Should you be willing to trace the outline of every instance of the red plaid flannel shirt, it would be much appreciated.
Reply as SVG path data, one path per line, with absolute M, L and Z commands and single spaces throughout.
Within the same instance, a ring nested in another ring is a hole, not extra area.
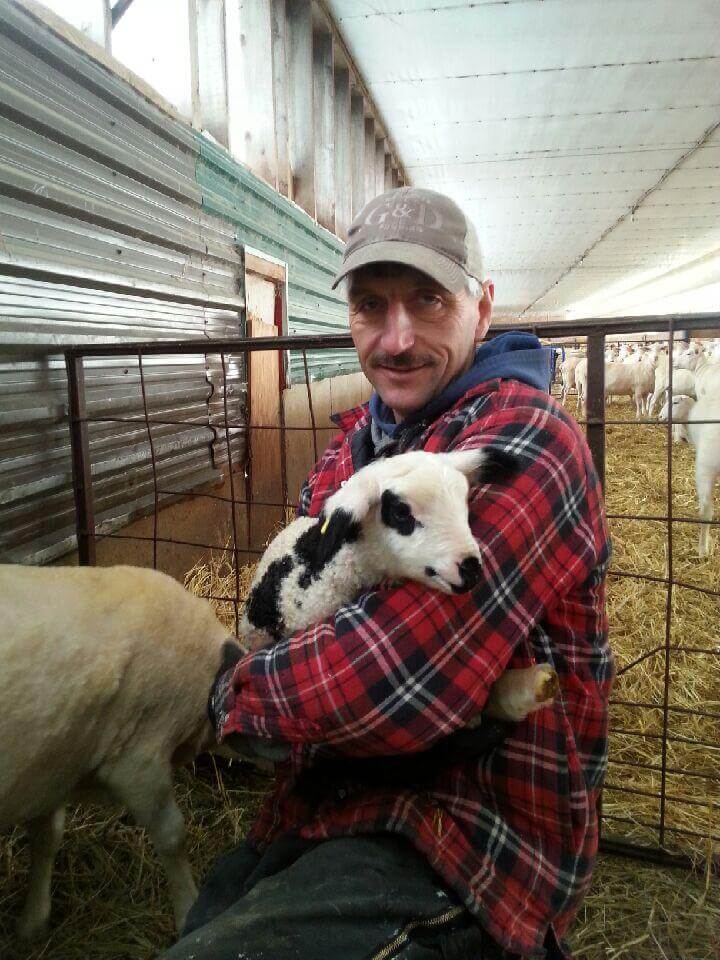
M 280 767 L 276 785 L 249 836 L 260 849 L 286 831 L 317 839 L 360 833 L 395 832 L 408 837 L 502 947 L 523 956 L 539 957 L 550 924 L 562 936 L 589 886 L 598 842 L 596 803 L 606 767 L 608 702 L 614 671 L 604 607 L 609 544 L 600 487 L 585 440 L 574 420 L 549 396 L 515 381 L 493 380 L 472 388 L 460 401 L 393 451 L 468 449 L 489 443 L 516 453 L 522 466 L 514 481 L 471 489 L 470 519 L 483 559 L 483 581 L 470 595 L 447 595 L 410 582 L 381 584 L 340 609 L 334 617 L 241 660 L 234 669 L 218 722 L 222 738 L 234 732 L 280 739 L 294 745 L 291 760 Z M 483 707 L 492 684 L 508 667 L 522 667 L 537 662 L 550 663 L 560 675 L 561 691 L 555 703 L 518 724 L 503 745 L 474 761 L 439 770 L 424 790 L 373 787 L 333 791 L 314 804 L 294 786 L 300 771 L 322 754 L 364 757 L 422 751 L 462 726 Z M 304 486 L 299 511 L 318 516 L 327 497 L 352 473 L 351 440 L 370 421 L 366 405 L 336 418 L 343 433 L 333 440 Z

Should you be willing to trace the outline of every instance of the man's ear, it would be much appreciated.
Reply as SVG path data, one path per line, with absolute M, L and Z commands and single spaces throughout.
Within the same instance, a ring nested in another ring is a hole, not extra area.
M 476 342 L 481 341 L 485 336 L 490 325 L 492 316 L 495 290 L 493 281 L 487 280 L 481 284 L 482 295 L 478 302 L 478 321 L 476 327 L 474 338 Z

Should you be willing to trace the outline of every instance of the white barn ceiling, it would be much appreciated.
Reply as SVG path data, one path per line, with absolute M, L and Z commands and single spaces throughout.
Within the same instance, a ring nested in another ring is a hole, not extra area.
M 328 0 L 327 4 L 393 138 L 413 184 L 449 193 L 474 219 L 485 253 L 487 275 L 495 280 L 498 313 L 529 318 L 720 309 L 720 2 L 714 0 L 485 0 Z

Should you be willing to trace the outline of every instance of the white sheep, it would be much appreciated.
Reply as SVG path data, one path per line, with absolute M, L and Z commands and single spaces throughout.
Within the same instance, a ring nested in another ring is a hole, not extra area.
M 655 379 L 654 390 L 648 405 L 648 415 L 651 416 L 659 400 L 669 389 L 669 356 L 661 355 L 658 359 L 655 371 Z M 673 370 L 673 395 L 685 395 L 695 397 L 695 373 L 689 369 L 679 368 Z
M 694 365 L 695 391 L 698 399 L 704 396 L 712 396 L 716 398 L 720 398 L 720 363 L 707 358 L 704 355 L 697 358 Z
M 571 390 L 576 387 L 575 376 L 576 367 L 583 358 L 582 353 L 575 351 L 567 351 L 565 358 L 560 365 L 560 369 L 562 385 L 561 401 L 564 405 Z
M 481 554 L 468 523 L 469 478 L 481 483 L 500 482 L 517 467 L 514 459 L 500 451 L 489 449 L 446 453 L 415 451 L 372 462 L 352 476 L 326 503 L 321 518 L 300 517 L 277 534 L 258 563 L 239 630 L 253 648 L 267 645 L 334 614 L 341 605 L 386 578 L 413 580 L 447 593 L 467 593 L 480 581 Z M 557 689 L 557 676 L 551 667 L 540 665 L 522 670 L 510 670 L 495 684 L 484 712 L 497 719 L 520 720 L 551 701 Z
M 613 396 L 629 396 L 635 400 L 636 406 L 636 419 L 640 419 L 645 411 L 647 400 L 653 391 L 655 358 L 651 354 L 646 354 L 639 360 L 627 360 L 620 362 L 605 364 L 605 400 Z
M 236 659 L 240 652 L 214 614 L 209 603 L 188 593 L 181 585 L 161 572 L 133 567 L 91 568 L 0 565 L 0 704 L 0 831 L 19 823 L 27 823 L 31 854 L 29 889 L 17 932 L 25 940 L 45 932 L 50 914 L 50 883 L 54 858 L 63 836 L 65 804 L 85 796 L 120 803 L 148 832 L 166 873 L 178 929 L 197 894 L 185 850 L 184 820 L 173 795 L 172 765 L 188 762 L 216 741 L 207 715 L 209 689 L 223 661 Z
M 577 393 L 576 413 L 580 413 L 581 411 L 586 412 L 587 382 L 587 358 L 585 357 L 580 360 L 575 369 L 575 382 Z
M 707 396 L 694 400 L 690 397 L 674 396 L 672 404 L 673 432 L 674 439 L 690 442 L 695 447 L 695 480 L 699 506 L 699 518 L 707 522 L 713 519 L 713 490 L 715 481 L 720 475 L 720 398 Z M 710 523 L 704 523 L 700 525 L 699 542 L 699 558 L 706 558 L 710 551 Z M 668 420 L 668 402 L 660 413 L 660 419 Z M 718 421 L 709 423 L 697 421 Z

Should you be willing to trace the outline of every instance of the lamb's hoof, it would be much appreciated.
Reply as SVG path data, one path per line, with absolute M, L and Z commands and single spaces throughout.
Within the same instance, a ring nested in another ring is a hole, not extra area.
M 534 695 L 536 703 L 545 705 L 551 703 L 559 691 L 559 679 L 557 673 L 553 668 L 546 665 L 538 665 L 534 679 Z

